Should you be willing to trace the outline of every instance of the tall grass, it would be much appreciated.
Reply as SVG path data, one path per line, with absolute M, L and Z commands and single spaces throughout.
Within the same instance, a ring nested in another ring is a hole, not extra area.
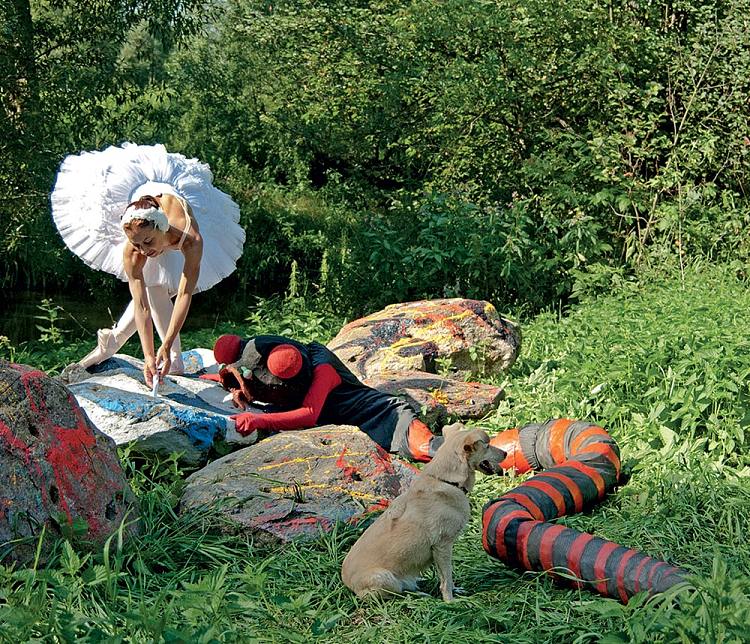
M 746 431 L 750 418 L 748 329 L 750 325 L 750 290 L 725 270 L 705 268 L 686 271 L 684 279 L 667 278 L 623 286 L 614 294 L 577 305 L 564 317 L 549 312 L 525 323 L 522 355 L 505 379 L 507 396 L 499 409 L 480 424 L 492 431 L 556 416 L 587 418 L 606 426 L 620 444 L 630 481 L 592 512 L 562 519 L 567 524 L 682 565 L 692 573 L 693 588 L 650 599 L 638 595 L 627 606 L 586 592 L 556 587 L 545 574 L 518 573 L 487 557 L 481 548 L 479 508 L 518 482 L 510 478 L 482 477 L 472 495 L 473 519 L 455 549 L 456 582 L 466 590 L 452 605 L 438 599 L 436 577 L 429 572 L 423 587 L 432 597 L 409 596 L 388 602 L 362 602 L 354 599 L 338 578 L 342 559 L 362 528 L 342 527 L 314 542 L 262 548 L 246 536 L 235 534 L 210 511 L 181 514 L 176 510 L 184 476 L 174 459 L 138 467 L 123 453 L 134 490 L 141 500 L 144 529 L 140 538 L 104 552 L 75 552 L 63 541 L 47 569 L 0 567 L 0 641 L 127 642 L 740 642 L 750 641 L 750 461 Z

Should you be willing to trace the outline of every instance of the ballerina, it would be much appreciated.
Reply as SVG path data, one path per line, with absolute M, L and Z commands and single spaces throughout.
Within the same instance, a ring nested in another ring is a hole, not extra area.
M 99 151 L 68 156 L 62 163 L 51 198 L 53 219 L 68 248 L 91 267 L 111 273 L 129 284 L 132 300 L 113 329 L 102 329 L 97 332 L 97 345 L 88 355 L 64 370 L 63 378 L 77 381 L 82 371 L 114 355 L 137 330 L 144 355 L 144 380 L 149 387 L 169 373 L 183 373 L 179 333 L 187 317 L 194 293 L 206 290 L 234 271 L 245 240 L 245 232 L 239 224 L 239 207 L 230 197 L 213 186 L 211 173 L 207 165 L 179 154 L 167 152 L 163 145 L 144 146 L 128 143 Z M 154 325 L 162 343 L 157 353 L 154 348 Z

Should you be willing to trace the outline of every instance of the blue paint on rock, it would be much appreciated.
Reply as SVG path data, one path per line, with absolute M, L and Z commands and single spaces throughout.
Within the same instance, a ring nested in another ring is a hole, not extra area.
M 190 350 L 184 351 L 181 354 L 185 370 L 185 375 L 203 372 L 203 370 L 208 366 L 204 360 L 204 356 L 197 350 Z
M 168 394 L 164 394 L 164 398 L 171 400 L 180 404 L 202 409 L 202 410 L 225 416 L 235 413 L 239 413 L 239 411 L 235 412 L 231 412 L 215 406 L 209 403 L 197 396 L 183 393 L 170 393 Z
M 178 408 L 172 407 L 171 410 L 175 419 L 180 423 L 179 428 L 185 432 L 194 444 L 202 449 L 209 449 L 213 444 L 218 434 L 218 438 L 224 438 L 226 430 L 226 416 L 219 416 L 196 409 L 186 408 Z
M 158 416 L 167 426 L 185 433 L 194 445 L 203 451 L 209 449 L 216 438 L 224 438 L 226 431 L 228 414 L 208 411 L 169 404 L 165 398 L 156 398 L 84 381 L 70 386 L 74 395 L 82 397 L 102 408 L 136 422 L 144 422 Z
M 111 357 L 98 364 L 87 368 L 87 371 L 93 374 L 101 374 L 116 370 L 121 370 L 127 372 L 131 372 L 141 375 L 141 370 L 129 362 L 117 357 Z

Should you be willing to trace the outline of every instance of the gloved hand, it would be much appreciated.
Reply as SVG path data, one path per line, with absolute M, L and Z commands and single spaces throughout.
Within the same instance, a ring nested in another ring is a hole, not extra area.
M 238 433 L 243 436 L 246 436 L 255 431 L 255 426 L 254 418 L 257 414 L 249 413 L 244 413 L 242 414 L 233 415 L 229 417 L 235 421 L 235 427 Z
M 234 367 L 225 367 L 220 370 L 218 374 L 203 374 L 198 378 L 218 382 L 223 388 L 231 393 L 233 406 L 245 410 L 253 398 L 248 387 L 248 382 L 243 378 L 238 370 Z
M 243 393 L 240 389 L 231 389 L 230 392 L 232 396 L 232 403 L 234 407 L 244 410 L 247 409 L 249 402 L 245 397 Z

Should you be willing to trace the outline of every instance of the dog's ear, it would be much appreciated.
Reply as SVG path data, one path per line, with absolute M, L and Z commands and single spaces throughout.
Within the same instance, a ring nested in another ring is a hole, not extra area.
M 465 427 L 461 422 L 456 422 L 449 425 L 443 426 L 442 431 L 442 435 L 447 439 L 456 433 L 465 429 Z
M 475 429 L 467 435 L 464 441 L 464 449 L 467 454 L 472 453 L 482 448 L 486 448 L 489 443 L 489 436 L 482 430 Z
M 468 455 L 476 451 L 482 447 L 486 447 L 486 443 L 481 438 L 477 438 L 474 436 L 468 436 L 464 443 L 464 450 Z

